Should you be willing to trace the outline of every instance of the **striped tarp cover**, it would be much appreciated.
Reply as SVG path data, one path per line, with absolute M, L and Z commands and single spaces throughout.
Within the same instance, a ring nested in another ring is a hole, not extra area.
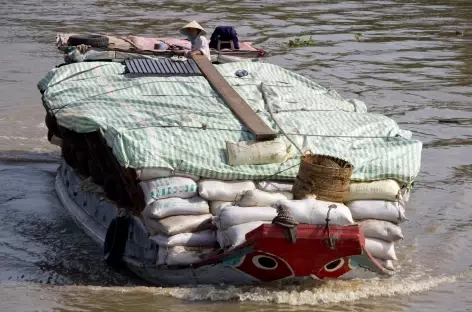
M 234 115 L 202 76 L 184 77 L 166 77 L 126 75 L 124 65 L 110 62 L 83 62 L 52 69 L 38 84 L 38 88 L 44 92 L 43 99 L 46 106 L 56 117 L 60 125 L 80 133 L 86 133 L 101 129 L 117 160 L 125 167 L 140 168 L 159 167 L 172 168 L 203 177 L 230 180 L 248 179 L 255 180 L 272 179 L 291 180 L 296 177 L 300 158 L 296 157 L 282 164 L 231 166 L 227 164 L 225 149 L 227 141 L 235 142 L 254 138 Z M 391 178 L 409 185 L 414 179 L 420 170 L 422 142 L 412 139 L 409 131 L 401 130 L 395 121 L 382 115 L 368 113 L 364 103 L 357 100 L 345 100 L 334 91 L 321 86 L 311 80 L 275 65 L 264 63 L 242 62 L 218 65 L 217 69 L 267 124 L 280 133 L 269 112 L 270 106 L 274 117 L 287 135 L 304 151 L 339 157 L 352 163 L 354 167 L 353 180 L 365 181 Z M 234 75 L 238 69 L 248 70 L 249 75 L 240 79 Z M 295 156 L 300 154 L 294 147 Z

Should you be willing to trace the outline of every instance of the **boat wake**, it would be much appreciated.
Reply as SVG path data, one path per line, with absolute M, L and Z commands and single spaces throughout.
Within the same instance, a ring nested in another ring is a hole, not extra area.
M 266 304 L 273 303 L 294 306 L 311 306 L 352 302 L 373 297 L 388 297 L 400 295 L 408 295 L 426 291 L 444 284 L 451 284 L 462 278 L 462 274 L 454 276 L 442 276 L 417 278 L 413 277 L 400 279 L 396 278 L 386 279 L 377 278 L 366 280 L 362 279 L 340 280 L 332 280 L 325 282 L 314 281 L 295 286 L 268 286 L 260 287 L 214 286 L 180 287 L 163 288 L 159 287 L 108 287 L 86 286 L 61 286 L 68 288 L 87 288 L 80 291 L 89 292 L 119 292 L 125 294 L 129 293 L 135 295 L 140 293 L 171 297 L 187 301 L 221 301 L 244 302 Z

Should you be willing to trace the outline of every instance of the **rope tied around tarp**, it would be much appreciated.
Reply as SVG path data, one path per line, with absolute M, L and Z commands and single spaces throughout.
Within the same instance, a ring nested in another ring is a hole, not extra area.
M 331 210 L 337 208 L 337 206 L 336 204 L 332 204 L 328 206 L 328 210 L 327 215 L 325 220 L 326 222 L 325 226 L 325 230 L 327 230 L 328 234 L 328 247 L 333 250 L 335 250 L 334 242 L 330 234 L 330 229 L 329 224 L 330 220 L 329 218 Z
M 236 206 L 238 202 L 242 200 L 246 193 L 250 191 L 248 190 L 245 191 L 243 191 L 237 194 L 236 195 L 234 199 L 231 203 L 233 206 Z
M 299 223 L 297 222 L 293 216 L 288 208 L 281 205 L 280 204 L 277 208 L 277 216 L 272 220 L 272 224 L 277 224 L 283 227 L 287 238 L 293 245 L 296 241 L 296 228 Z

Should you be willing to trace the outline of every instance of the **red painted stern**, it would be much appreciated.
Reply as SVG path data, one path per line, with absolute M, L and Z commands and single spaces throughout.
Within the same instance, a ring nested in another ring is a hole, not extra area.
M 251 246 L 252 252 L 246 254 L 234 268 L 265 282 L 284 279 L 292 277 L 304 277 L 309 276 L 320 279 L 327 278 L 338 278 L 351 270 L 350 257 L 363 255 L 364 238 L 357 225 L 349 226 L 331 226 L 327 227 L 311 225 L 298 225 L 296 231 L 296 241 L 293 245 L 285 235 L 285 229 L 277 225 L 266 224 L 252 231 L 246 235 L 247 242 L 243 245 Z
M 296 241 L 292 244 L 286 233 L 286 229 L 276 224 L 265 224 L 246 234 L 246 242 L 239 246 L 224 253 L 202 261 L 191 266 L 195 268 L 207 265 L 223 264 L 250 276 L 261 282 L 267 282 L 300 277 L 311 277 L 317 279 L 338 278 L 349 272 L 355 267 L 360 267 L 382 275 L 392 275 L 387 270 L 379 265 L 365 249 L 365 239 L 358 225 L 340 226 L 309 225 L 303 224 L 296 227 Z

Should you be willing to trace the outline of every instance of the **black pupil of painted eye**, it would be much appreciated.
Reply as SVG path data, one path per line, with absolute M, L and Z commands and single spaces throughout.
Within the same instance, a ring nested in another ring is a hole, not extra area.
M 340 264 L 341 260 L 342 259 L 338 259 L 326 265 L 326 269 L 328 270 L 332 270 L 334 269 Z
M 263 267 L 268 268 L 274 268 L 276 265 L 276 261 L 268 257 L 260 257 L 258 260 L 259 264 Z

